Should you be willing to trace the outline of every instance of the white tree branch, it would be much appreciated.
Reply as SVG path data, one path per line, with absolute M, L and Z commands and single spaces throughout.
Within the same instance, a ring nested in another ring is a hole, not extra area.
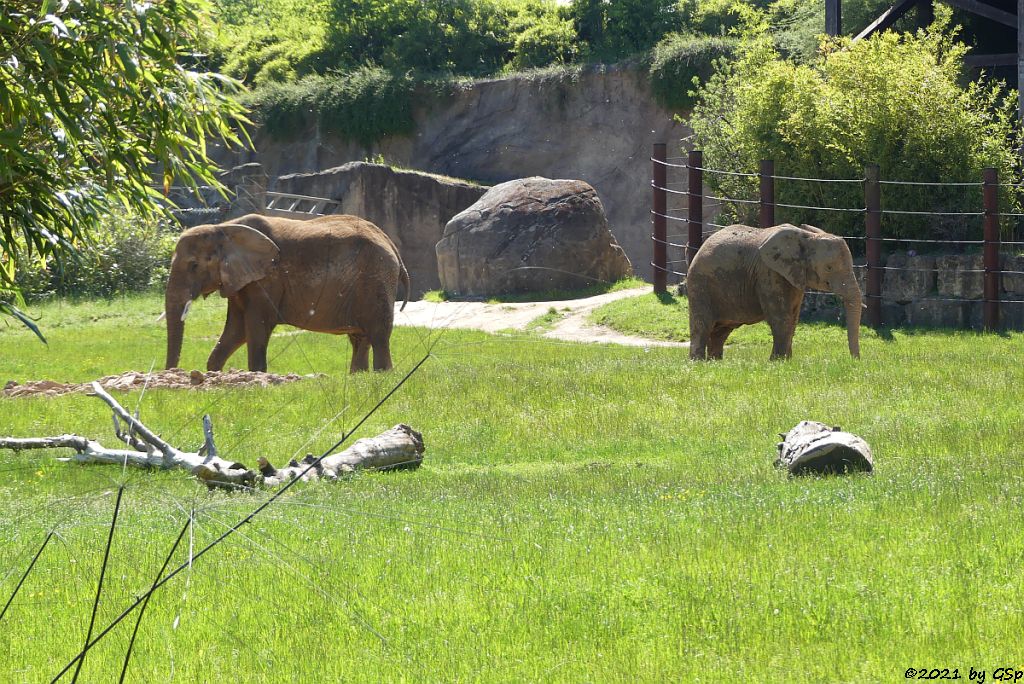
M 210 487 L 243 488 L 258 486 L 275 487 L 297 478 L 304 480 L 333 479 L 356 470 L 388 470 L 418 467 L 423 460 L 424 444 L 421 435 L 407 425 L 400 424 L 373 438 L 360 439 L 344 451 L 324 458 L 318 462 L 311 454 L 300 463 L 293 460 L 283 468 L 277 469 L 261 456 L 258 460 L 259 470 L 250 469 L 242 464 L 220 458 L 214 443 L 212 422 L 206 415 L 203 422 L 205 442 L 200 452 L 186 452 L 173 447 L 127 411 L 97 383 L 92 383 L 95 394 L 112 408 L 114 416 L 114 430 L 119 440 L 136 449 L 109 449 L 85 437 L 67 434 L 54 437 L 28 438 L 0 437 L 0 449 L 11 450 L 69 448 L 76 451 L 70 458 L 60 459 L 80 463 L 101 463 L 169 469 L 176 468 L 186 469 Z M 119 420 L 128 425 L 128 431 L 122 433 Z

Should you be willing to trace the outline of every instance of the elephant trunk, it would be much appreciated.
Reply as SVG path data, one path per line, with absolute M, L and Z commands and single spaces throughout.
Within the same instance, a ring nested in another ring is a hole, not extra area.
M 184 327 L 184 319 L 191 301 L 190 293 L 187 286 L 176 284 L 173 274 L 167 285 L 165 297 L 165 308 L 167 332 L 167 343 L 166 368 L 174 368 L 178 366 L 182 344 Z
M 843 301 L 845 311 L 849 351 L 852 357 L 859 358 L 859 332 L 862 310 L 862 295 L 855 280 L 850 286 L 841 292 L 837 292 Z

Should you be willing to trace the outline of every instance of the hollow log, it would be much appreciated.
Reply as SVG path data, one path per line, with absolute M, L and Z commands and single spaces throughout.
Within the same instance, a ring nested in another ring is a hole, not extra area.
M 422 461 L 425 448 L 421 435 L 409 426 L 401 424 L 375 437 L 360 439 L 344 451 L 319 459 L 309 454 L 301 463 L 293 460 L 284 468 L 278 469 L 260 456 L 258 469 L 251 469 L 240 463 L 220 458 L 214 443 L 212 423 L 208 415 L 203 419 L 204 445 L 199 452 L 187 452 L 170 445 L 125 409 L 97 383 L 92 383 L 93 392 L 112 408 L 114 419 L 114 431 L 119 441 L 123 441 L 131 449 L 110 449 L 95 441 L 82 436 L 66 434 L 54 437 L 28 438 L 0 437 L 0 449 L 22 450 L 31 449 L 71 448 L 76 452 L 71 456 L 60 460 L 81 463 L 102 463 L 136 467 L 175 468 L 186 469 L 209 486 L 238 489 L 260 486 L 275 487 L 297 478 L 304 480 L 332 479 L 357 470 L 388 470 L 417 468 Z M 128 426 L 122 431 L 122 423 Z
M 812 473 L 827 474 L 847 473 L 860 471 L 873 472 L 873 457 L 871 449 L 867 442 L 858 436 L 816 421 L 802 421 L 785 434 L 779 434 L 784 440 L 778 444 L 779 455 L 774 465 L 786 469 L 793 475 Z

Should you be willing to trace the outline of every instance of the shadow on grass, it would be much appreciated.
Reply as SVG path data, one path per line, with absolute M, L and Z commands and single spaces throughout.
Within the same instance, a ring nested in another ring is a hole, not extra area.
M 895 341 L 892 328 L 887 326 L 875 328 L 876 336 L 882 341 L 890 343 Z
M 675 296 L 668 292 L 662 293 L 654 293 L 659 302 L 664 305 L 672 305 L 676 304 L 676 300 Z

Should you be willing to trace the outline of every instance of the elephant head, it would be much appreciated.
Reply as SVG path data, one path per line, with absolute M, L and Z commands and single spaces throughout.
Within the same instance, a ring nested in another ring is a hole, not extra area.
M 862 296 L 853 270 L 852 255 L 844 239 L 830 234 L 812 226 L 804 225 L 798 228 L 787 224 L 777 228 L 760 246 L 759 253 L 764 264 L 782 276 L 792 285 L 802 291 L 808 288 L 832 292 L 842 299 L 845 311 L 849 351 L 853 357 L 859 357 L 859 331 L 862 307 Z
M 166 368 L 176 367 L 179 362 L 185 318 L 192 301 L 217 291 L 226 298 L 232 297 L 248 284 L 265 278 L 271 271 L 279 254 L 279 248 L 270 238 L 248 226 L 240 224 L 220 224 L 194 227 L 181 233 L 174 252 L 165 297 L 165 311 L 168 336 Z

